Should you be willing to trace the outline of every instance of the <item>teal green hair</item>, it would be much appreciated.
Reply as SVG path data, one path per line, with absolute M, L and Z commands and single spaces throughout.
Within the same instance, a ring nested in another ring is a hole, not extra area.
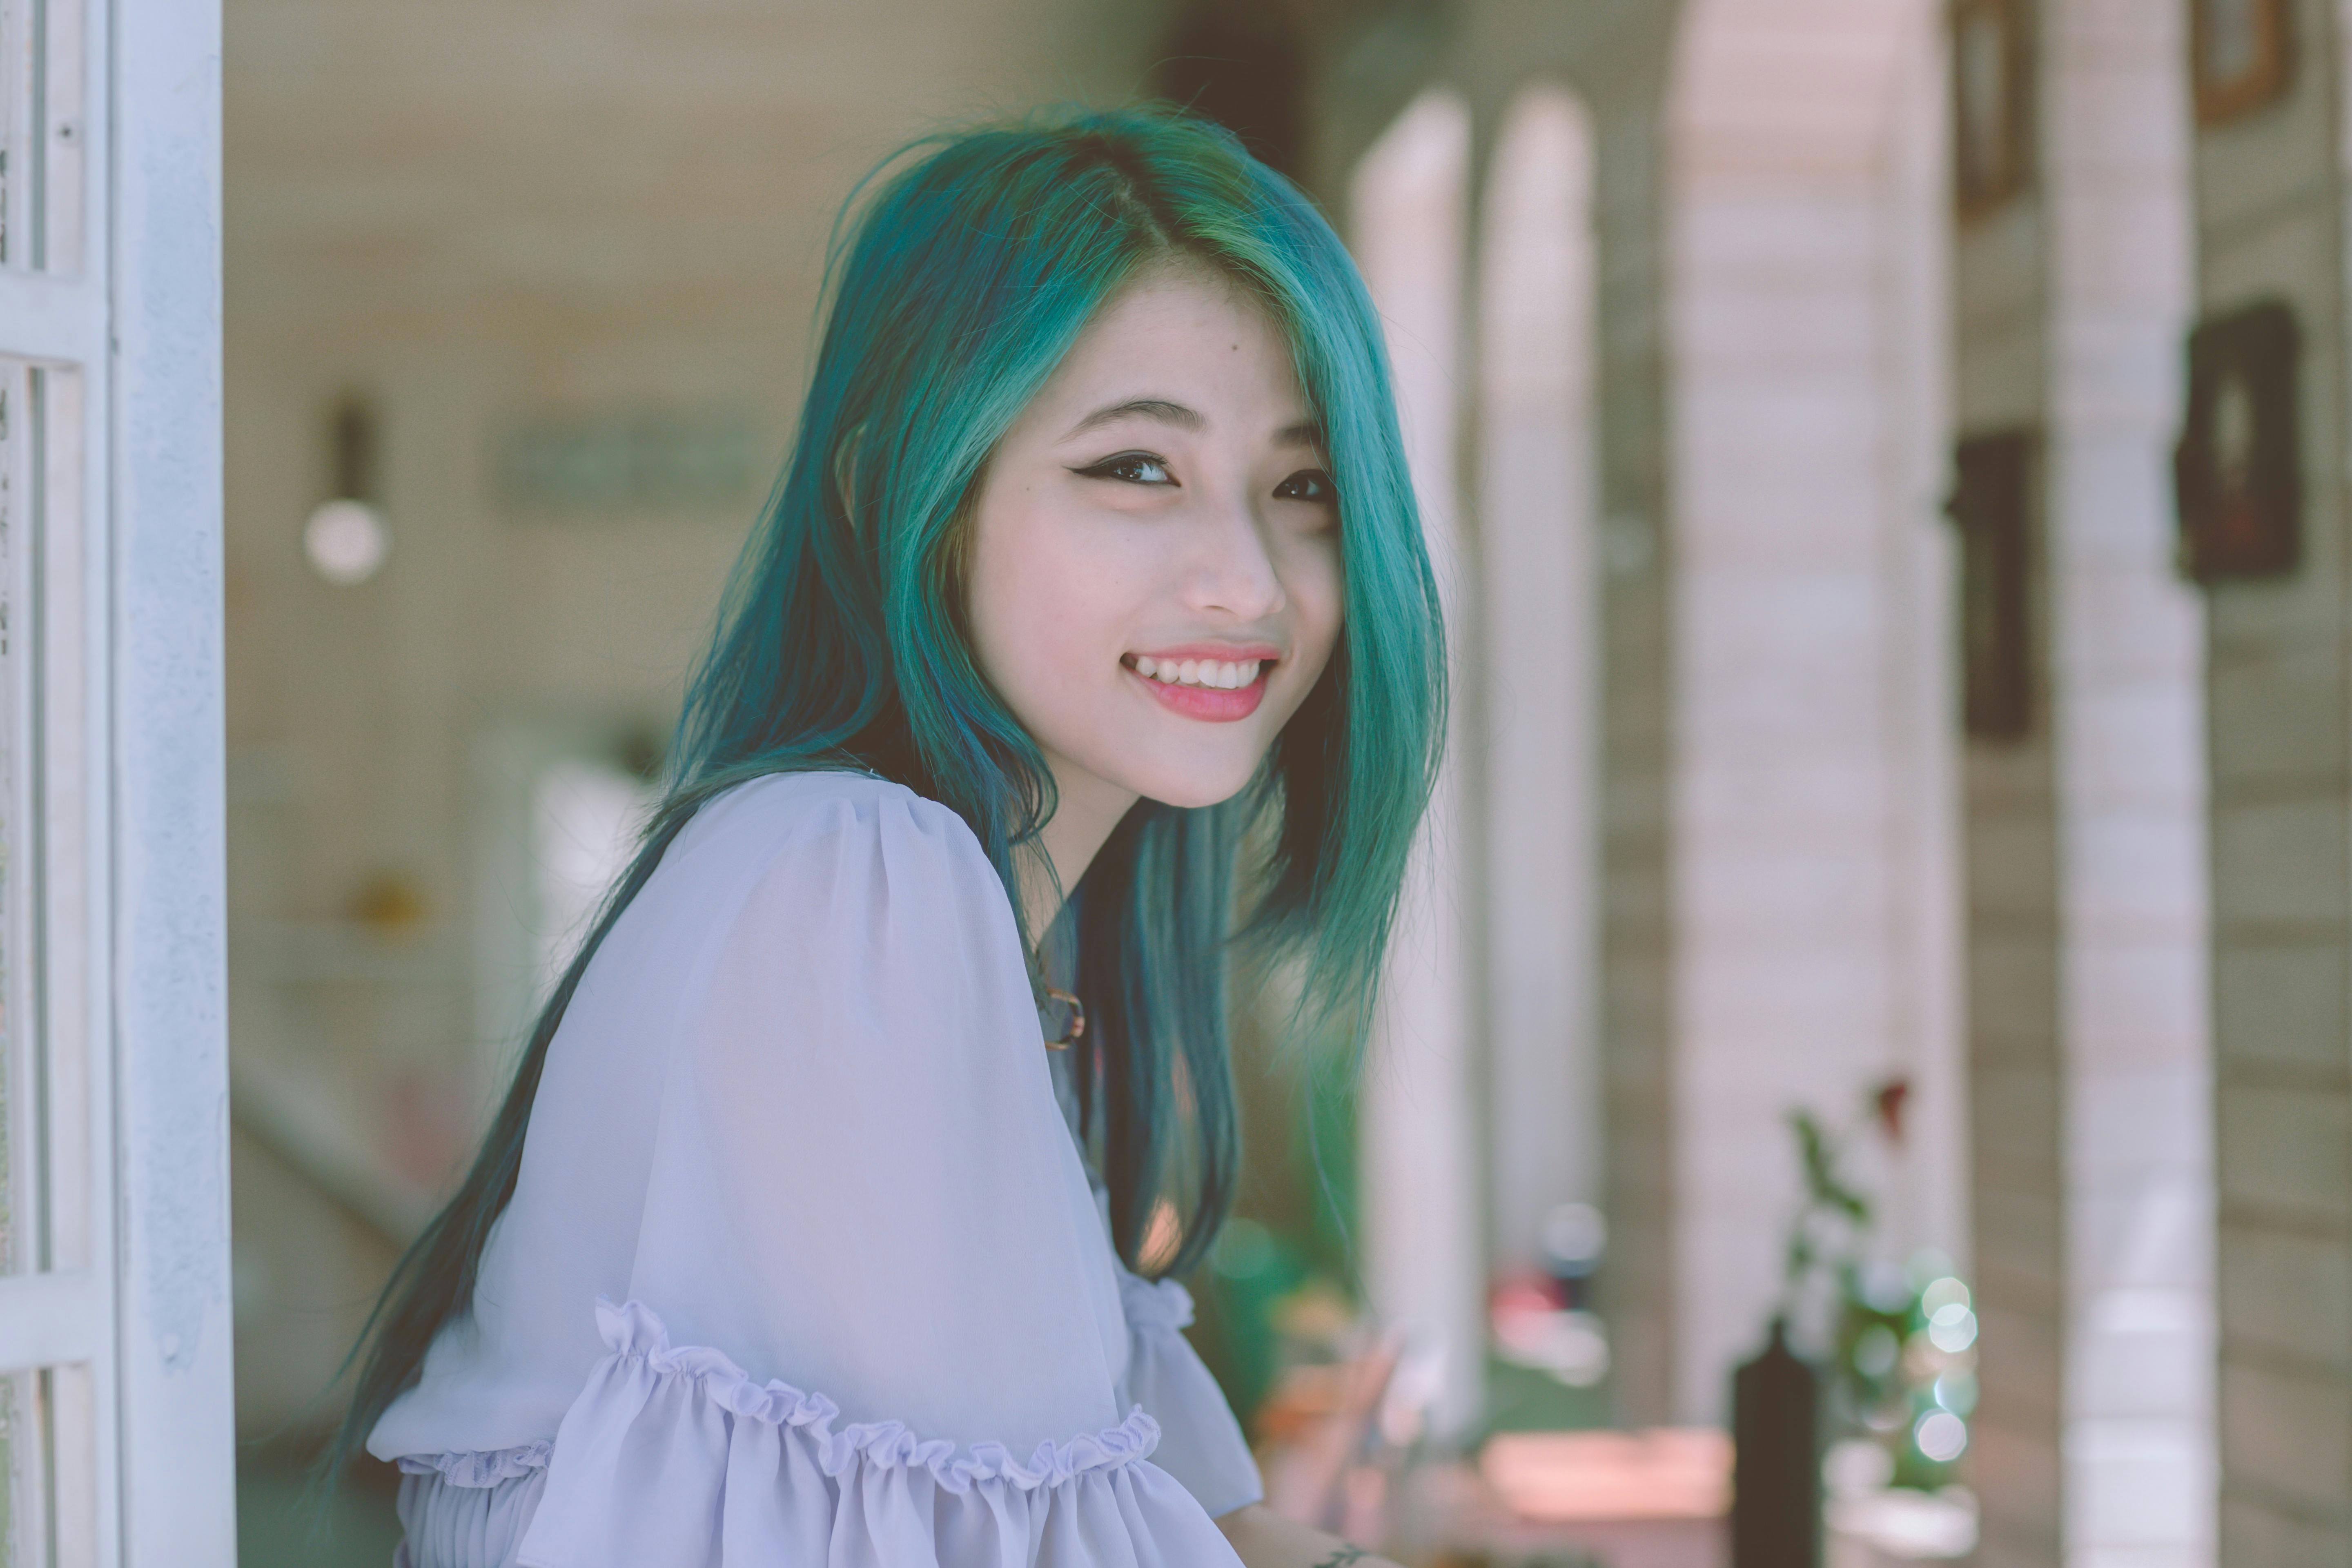
M 1308 199 L 1214 125 L 1175 112 L 1139 109 L 1055 115 L 918 142 L 861 184 L 828 261 L 829 313 L 791 458 L 727 587 L 713 643 L 691 679 L 671 755 L 667 790 L 636 855 L 535 1025 L 511 1087 L 462 1188 L 399 1262 L 355 1350 L 361 1377 L 331 1464 L 354 1454 L 386 1406 L 416 1378 L 425 1349 L 443 1323 L 467 1310 L 488 1230 L 514 1191 L 529 1115 L 551 1041 L 597 945 L 696 809 L 722 789 L 772 772 L 851 767 L 892 779 L 959 812 L 994 863 L 1020 917 L 1013 855 L 1053 813 L 1053 784 L 1041 752 L 978 669 L 965 626 L 961 560 L 969 513 L 992 451 L 1108 297 L 1144 268 L 1178 259 L 1213 268 L 1257 300 L 1286 337 L 1338 491 L 1345 595 L 1340 645 L 1247 792 L 1224 805 L 1191 809 L 1142 801 L 1124 819 L 1074 890 L 1078 991 L 1093 1024 L 1079 1062 L 1084 1103 L 1097 1108 L 1116 1246 L 1131 1266 L 1177 1273 L 1197 1263 L 1232 1205 L 1239 1149 L 1226 1032 L 1226 962 L 1239 942 L 1260 958 L 1294 960 L 1303 979 L 1300 1023 L 1359 1042 L 1413 837 L 1432 788 L 1446 703 L 1440 609 L 1399 433 L 1377 314 L 1342 245 Z M 1146 1235 L 1162 1205 L 1178 1218 L 1176 1245 L 1146 1257 Z

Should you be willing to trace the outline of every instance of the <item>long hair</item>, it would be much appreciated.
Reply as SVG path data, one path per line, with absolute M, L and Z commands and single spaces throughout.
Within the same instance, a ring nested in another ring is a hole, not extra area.
M 1053 785 L 1042 754 L 978 669 L 963 620 L 961 552 L 971 504 L 994 447 L 1108 298 L 1141 268 L 1176 258 L 1212 267 L 1250 291 L 1286 336 L 1337 485 L 1345 591 L 1340 646 L 1247 792 L 1224 805 L 1191 810 L 1142 801 L 1116 829 L 1074 891 L 1078 988 L 1091 1017 L 1084 1102 L 1098 1105 L 1116 1247 L 1130 1266 L 1175 1273 L 1198 1262 L 1232 1205 L 1239 1145 L 1226 1034 L 1225 962 L 1237 939 L 1299 967 L 1302 1021 L 1359 1041 L 1413 834 L 1431 791 L 1446 703 L 1439 605 L 1400 439 L 1377 315 L 1342 245 L 1306 196 L 1215 126 L 1170 110 L 1135 109 L 1053 116 L 925 139 L 887 161 L 853 194 L 827 258 L 827 320 L 791 457 L 727 586 L 714 639 L 689 682 L 661 801 L 635 855 L 534 1025 L 509 1089 L 464 1184 L 399 1261 L 352 1353 L 362 1371 L 328 1465 L 345 1462 L 418 1371 L 437 1330 L 468 1310 L 488 1233 L 515 1190 L 534 1092 L 569 1003 L 602 941 L 697 808 L 723 789 L 772 772 L 859 767 L 957 810 L 992 861 L 1021 919 L 1013 857 L 1053 813 Z M 1145 1245 L 1160 1214 L 1175 1217 L 1175 1246 Z M 1245 840 L 1265 852 L 1245 878 L 1238 863 Z

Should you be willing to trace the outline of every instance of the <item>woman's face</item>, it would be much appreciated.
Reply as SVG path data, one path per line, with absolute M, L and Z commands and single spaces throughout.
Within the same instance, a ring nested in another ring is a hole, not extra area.
M 1050 763 L 1064 805 L 1118 813 L 1139 796 L 1189 808 L 1219 803 L 1240 792 L 1324 669 L 1339 626 L 1343 590 L 1335 490 L 1282 333 L 1249 295 L 1204 268 L 1175 266 L 1151 270 L 1111 298 L 996 449 L 978 494 L 968 557 L 969 615 L 980 667 Z

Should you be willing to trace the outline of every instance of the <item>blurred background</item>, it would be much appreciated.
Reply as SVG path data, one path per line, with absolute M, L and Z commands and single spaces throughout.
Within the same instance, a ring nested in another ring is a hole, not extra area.
M 383 1277 L 470 1152 L 535 1004 L 625 847 L 724 574 L 782 459 L 807 369 L 825 236 L 854 180 L 913 134 L 1048 102 L 1171 99 L 1223 120 L 1318 199 L 1355 251 L 1388 323 L 1417 479 L 1453 614 L 1459 718 L 1360 1085 L 1313 1082 L 1271 996 L 1240 1004 L 1249 1172 L 1239 1215 L 1198 1279 L 1198 1341 L 1259 1446 L 1273 1501 L 1421 1563 L 1690 1568 L 1728 1562 L 1732 1426 L 1822 1471 L 1834 1568 L 1936 1559 L 2091 1568 L 2341 1562 L 2352 1553 L 2352 587 L 2347 566 L 2347 14 L 2320 0 L 226 0 L 226 117 L 232 1106 L 241 1549 L 248 1566 L 389 1562 L 391 1477 L 359 1473 L 320 1524 L 296 1508 L 304 1469 L 340 1410 L 335 1373 Z

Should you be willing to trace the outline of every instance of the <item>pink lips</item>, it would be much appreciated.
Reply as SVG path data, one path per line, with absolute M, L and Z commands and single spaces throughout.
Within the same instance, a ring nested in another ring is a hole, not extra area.
M 1142 685 L 1160 704 L 1185 717 L 1214 722 L 1230 722 L 1246 718 L 1255 710 L 1265 697 L 1268 677 L 1280 650 L 1267 647 L 1233 647 L 1200 644 L 1153 653 L 1154 659 L 1211 658 L 1240 662 L 1255 659 L 1261 664 L 1258 674 L 1249 685 L 1235 689 L 1220 689 L 1166 682 L 1139 674 L 1130 662 L 1124 665 L 1129 677 Z

